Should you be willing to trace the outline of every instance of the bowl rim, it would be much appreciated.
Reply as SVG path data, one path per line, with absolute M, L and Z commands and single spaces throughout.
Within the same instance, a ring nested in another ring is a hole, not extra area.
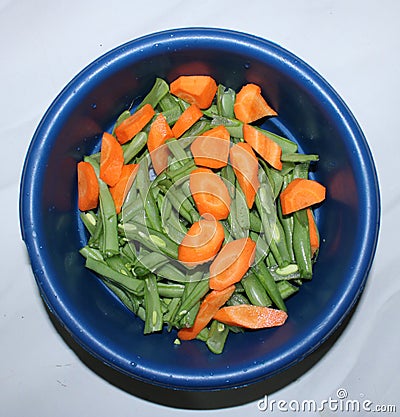
M 151 33 L 129 41 L 108 51 L 81 70 L 64 88 L 53 101 L 42 118 L 33 136 L 26 155 L 21 177 L 19 207 L 21 236 L 26 245 L 33 272 L 42 297 L 50 311 L 82 347 L 94 356 L 114 368 L 137 379 L 154 384 L 175 389 L 210 390 L 236 387 L 259 381 L 286 369 L 303 359 L 316 349 L 337 329 L 354 306 L 363 291 L 374 257 L 378 241 L 380 222 L 380 197 L 378 177 L 370 149 L 365 137 L 351 111 L 329 83 L 310 66 L 291 52 L 275 43 L 257 36 L 235 30 L 215 28 L 193 27 L 166 30 Z M 116 64 L 116 71 L 125 58 L 142 50 L 146 53 L 149 47 L 157 45 L 160 51 L 172 42 L 188 42 L 192 43 L 208 41 L 216 45 L 230 46 L 231 50 L 240 51 L 252 49 L 253 53 L 270 56 L 284 68 L 295 72 L 296 76 L 307 80 L 315 91 L 335 109 L 350 137 L 358 158 L 363 160 L 361 176 L 364 180 L 366 205 L 369 209 L 365 216 L 366 240 L 360 244 L 360 255 L 349 286 L 323 325 L 318 327 L 306 339 L 282 353 L 272 365 L 265 366 L 261 363 L 247 372 L 233 377 L 229 374 L 230 384 L 225 383 L 226 375 L 219 375 L 210 382 L 210 378 L 195 378 L 190 382 L 185 374 L 171 381 L 168 375 L 140 367 L 135 367 L 135 372 L 126 366 L 124 361 L 93 338 L 87 330 L 83 331 L 78 323 L 58 298 L 47 296 L 55 293 L 52 283 L 51 271 L 47 271 L 45 259 L 41 257 L 40 242 L 41 225 L 35 215 L 35 211 L 38 185 L 35 180 L 36 175 L 40 175 L 41 169 L 37 162 L 41 152 L 46 150 L 46 139 L 51 133 L 64 109 L 75 99 L 74 92 L 82 88 L 95 77 L 99 76 L 106 67 Z

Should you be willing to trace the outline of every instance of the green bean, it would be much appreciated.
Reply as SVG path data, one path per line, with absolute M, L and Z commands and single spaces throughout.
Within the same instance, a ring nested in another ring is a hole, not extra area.
M 260 159 L 259 162 L 266 174 L 273 191 L 273 199 L 276 200 L 278 196 L 281 191 L 283 183 L 283 177 L 280 171 L 275 170 L 274 168 L 270 168 L 264 161 Z
M 268 269 L 271 275 L 277 283 L 278 282 L 282 280 L 293 280 L 298 279 L 300 278 L 300 274 L 299 269 L 297 264 L 290 264 L 284 268 L 280 268 L 275 266 L 273 267 L 269 267 Z
M 288 281 L 279 281 L 277 284 L 278 289 L 281 295 L 282 299 L 286 299 L 292 295 L 298 292 L 299 288 Z
M 174 319 L 176 315 L 180 305 L 181 301 L 181 296 L 178 297 L 172 298 L 168 306 L 168 310 L 164 313 L 163 320 L 168 326 L 168 330 L 170 331 L 174 325 Z
M 273 238 L 279 253 L 281 257 L 281 261 L 280 266 L 282 267 L 287 265 L 291 263 L 292 259 L 289 250 L 287 246 L 284 230 L 280 221 L 279 217 L 276 217 L 273 234 Z
M 217 321 L 218 320 L 212 320 L 208 336 L 206 342 L 207 346 L 210 350 L 212 352 L 216 354 L 221 354 L 223 351 L 227 337 L 229 333 L 229 327 L 224 324 Z
M 257 233 L 260 233 L 262 229 L 262 224 L 260 218 L 254 211 L 250 211 L 249 214 L 249 229 Z
M 192 140 L 206 131 L 210 129 L 211 124 L 210 121 L 206 120 L 201 120 L 201 119 L 197 122 L 189 129 L 182 135 L 180 140 L 188 146 L 190 145 Z M 190 139 L 186 142 L 182 140 L 185 138 L 189 138 Z
M 139 263 L 137 267 L 143 266 L 149 270 L 149 271 L 153 272 L 158 268 L 168 263 L 170 260 L 167 256 L 161 253 L 157 252 L 149 252 L 139 258 Z
M 187 176 L 195 169 L 196 169 L 196 165 L 195 165 L 193 160 L 189 160 L 185 161 L 180 167 L 174 170 L 169 169 L 168 168 L 164 175 L 174 183 Z
M 203 328 L 197 336 L 196 339 L 202 341 L 202 342 L 206 342 L 208 338 L 209 334 L 209 330 L 206 326 L 205 328 Z
M 293 230 L 294 222 L 292 214 L 287 215 L 283 215 L 280 201 L 278 201 L 277 206 L 278 218 L 282 227 L 283 231 L 290 262 L 295 262 L 295 257 L 293 247 Z
M 168 93 L 163 96 L 160 100 L 159 102 L 159 106 L 160 106 L 162 111 L 165 112 L 174 109 L 178 108 L 181 111 L 177 98 L 168 92 Z
M 261 284 L 264 288 L 274 304 L 281 310 L 287 311 L 285 304 L 283 301 L 274 279 L 270 273 L 269 269 L 268 269 L 263 261 L 259 261 L 254 269 L 254 271 L 258 278 Z
M 174 283 L 174 284 L 170 283 L 166 283 L 158 282 L 157 285 L 158 292 L 161 298 L 162 297 L 173 298 L 182 297 L 182 295 L 184 291 L 185 286 L 181 284 Z
M 99 197 L 101 218 L 103 231 L 102 248 L 102 252 L 107 256 L 111 256 L 119 253 L 119 247 L 117 225 L 117 217 L 114 202 L 107 184 L 99 178 L 99 173 L 100 167 L 96 162 L 89 157 L 86 157 L 85 160 L 92 164 L 98 178 L 99 186 Z
M 242 278 L 241 282 L 245 290 L 247 296 L 251 303 L 251 304 L 259 306 L 263 306 L 267 307 L 272 305 L 272 302 L 265 289 L 257 277 L 254 273 L 250 273 Z
M 120 285 L 126 289 L 136 294 L 139 294 L 143 292 L 143 281 L 135 278 L 129 277 L 115 270 L 102 261 L 97 260 L 90 257 L 86 259 L 85 266 L 90 269 L 102 276 L 108 278 L 112 283 Z
M 158 276 L 162 277 L 171 281 L 183 283 L 187 282 L 187 278 L 185 274 L 173 264 L 171 262 L 166 264 L 165 264 L 156 269 L 155 273 L 156 272 Z
M 179 105 L 178 106 L 162 112 L 162 113 L 164 116 L 168 125 L 171 126 L 177 121 L 182 113 L 182 111 Z
M 148 334 L 154 332 L 162 330 L 163 322 L 163 317 L 161 309 L 160 297 L 158 292 L 156 276 L 153 274 L 149 274 L 144 280 L 145 283 L 144 288 L 144 300 L 146 316 L 145 317 L 144 334 Z
M 233 201 L 235 208 L 237 219 L 238 224 L 239 224 L 243 231 L 247 232 L 250 228 L 249 209 L 246 202 L 245 198 L 242 192 L 238 192 L 238 190 L 236 190 L 236 197 Z
M 143 150 L 147 143 L 147 135 L 146 133 L 142 131 L 137 134 L 131 141 L 124 145 L 123 144 L 124 163 L 127 164 L 129 163 Z
M 111 257 L 106 258 L 105 262 L 106 262 L 108 266 L 122 274 L 133 278 L 133 274 L 131 272 L 130 268 L 127 267 L 126 263 L 124 263 L 124 260 L 120 253 L 117 255 L 115 255 Z
M 229 306 L 232 306 L 246 304 L 250 304 L 250 301 L 242 294 L 235 291 L 229 299 L 226 304 Z
M 217 90 L 217 107 L 218 113 L 222 116 L 230 118 L 234 118 L 234 105 L 236 94 L 234 90 L 230 88 L 228 88 L 221 84 L 219 84 Z
M 236 179 L 234 171 L 231 165 L 227 164 L 226 166 L 221 169 L 221 178 L 224 179 L 224 182 L 228 189 L 231 198 L 232 200 L 235 196 L 236 191 L 235 189 Z
M 127 238 L 131 240 L 137 241 L 145 246 L 149 249 L 155 251 L 160 251 L 174 259 L 177 259 L 178 249 L 178 244 L 170 239 L 167 235 L 162 232 L 157 231 L 149 227 L 136 223 L 134 224 L 128 223 L 124 225 L 124 231 Z
M 200 301 L 197 301 L 194 305 L 194 306 L 189 309 L 185 314 L 180 316 L 180 321 L 175 325 L 179 328 L 188 328 L 193 326 L 195 319 L 200 308 Z
M 138 110 L 144 106 L 144 105 L 149 104 L 154 108 L 155 108 L 160 101 L 169 91 L 169 86 L 164 80 L 160 78 L 156 78 L 156 79 L 150 91 L 143 99 L 139 105 L 138 105 L 136 110 Z
M 312 279 L 312 267 L 311 252 L 309 235 L 308 222 L 307 214 L 305 209 L 294 212 L 293 216 L 294 220 L 293 239 L 293 246 L 296 262 L 298 265 L 300 273 L 300 277 L 306 279 Z
M 296 162 L 294 163 L 301 162 L 308 162 L 317 161 L 319 160 L 319 156 L 315 154 L 301 154 L 297 152 L 293 152 L 295 153 L 288 153 L 282 154 L 281 159 L 282 162 Z
M 177 162 L 179 162 L 181 166 L 188 160 L 188 157 L 185 151 L 181 146 L 179 141 L 175 138 L 168 140 L 166 143 L 170 151 L 175 158 Z
M 222 125 L 226 128 L 232 137 L 239 138 L 243 138 L 243 123 L 236 119 L 229 118 L 218 115 L 213 115 L 212 118 L 211 123 L 211 127 Z
M 200 300 L 205 296 L 209 289 L 209 279 L 203 279 L 197 282 L 197 283 L 191 291 L 183 295 L 180 307 L 177 316 L 179 318 L 188 312 Z
M 109 281 L 105 279 L 103 281 L 104 283 L 117 297 L 129 310 L 135 313 L 136 309 L 135 310 L 135 305 L 133 304 L 132 299 L 129 295 L 127 291 L 124 290 L 117 285 L 116 285 Z
M 79 250 L 79 252 L 80 254 L 87 259 L 88 258 L 90 257 L 96 260 L 100 261 L 104 261 L 104 259 L 100 251 L 88 245 L 87 245 L 83 247 Z
M 293 178 L 300 178 L 307 179 L 309 174 L 309 162 L 304 162 L 296 164 L 293 170 Z
M 80 212 L 80 217 L 84 225 L 88 231 L 90 235 L 92 237 L 96 230 L 97 221 L 98 222 L 97 216 L 92 210 L 90 211 L 84 212 Z

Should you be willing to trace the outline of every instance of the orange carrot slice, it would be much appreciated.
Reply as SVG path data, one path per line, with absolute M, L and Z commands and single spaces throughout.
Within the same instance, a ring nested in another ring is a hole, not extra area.
M 104 182 L 110 186 L 114 186 L 118 181 L 120 177 L 122 168 L 124 161 L 123 150 L 120 144 L 110 133 L 104 132 L 102 138 L 100 156 L 100 172 L 99 176 Z
M 172 139 L 174 136 L 172 131 L 164 115 L 161 112 L 152 123 L 149 132 L 148 136 L 147 145 L 150 155 L 152 161 L 153 167 L 157 175 L 161 173 L 168 165 L 168 157 L 170 154 L 168 147 L 165 143 L 168 139 Z
M 196 104 L 201 110 L 210 107 L 217 90 L 217 85 L 215 81 L 211 76 L 203 75 L 188 75 L 179 77 L 170 84 L 170 93 L 186 101 L 191 104 Z
M 206 218 L 202 218 L 191 226 L 187 233 L 184 237 L 178 248 L 178 260 L 190 266 L 202 264 L 211 260 L 214 258 L 220 249 L 225 237 L 223 227 L 221 223 L 210 216 Z
M 172 128 L 173 135 L 177 139 L 180 137 L 202 117 L 203 114 L 199 108 L 196 104 L 192 104 L 183 112 L 175 123 Z
M 230 143 L 230 134 L 226 127 L 220 125 L 205 132 L 194 140 L 191 146 L 191 151 L 193 155 L 196 165 L 216 169 L 222 168 L 227 165 Z
M 118 181 L 114 186 L 109 188 L 112 198 L 113 198 L 117 214 L 121 213 L 122 206 L 129 190 L 136 176 L 137 171 L 139 164 L 127 164 L 122 167 L 120 179 Z
M 134 113 L 129 117 L 123 121 L 120 125 L 116 127 L 115 132 L 117 138 L 120 143 L 123 144 L 127 142 L 133 138 L 137 134 L 148 124 L 155 114 L 153 107 L 149 104 L 145 104 L 145 105 Z
M 267 116 L 276 116 L 277 114 L 267 103 L 261 93 L 261 89 L 258 85 L 250 83 L 242 87 L 240 91 L 237 93 L 234 105 L 234 111 L 236 118 L 245 123 L 250 123 L 260 119 L 261 118 Z
M 250 145 L 246 143 L 236 143 L 230 150 L 230 161 L 241 188 L 245 196 L 246 202 L 250 209 L 253 205 L 257 191 L 260 185 L 258 177 L 258 161 Z
M 309 232 L 311 251 L 311 255 L 312 257 L 316 253 L 319 248 L 320 243 L 319 234 L 315 221 L 313 214 L 311 209 L 307 208 L 306 211 L 308 219 L 309 227 Z
M 251 329 L 259 329 L 280 326 L 284 324 L 288 316 L 286 312 L 284 311 L 267 307 L 244 304 L 243 305 L 229 306 L 223 307 L 217 311 L 213 318 L 228 325 L 241 327 Z
M 200 306 L 200 308 L 196 316 L 193 326 L 190 328 L 183 328 L 178 331 L 178 338 L 182 340 L 191 340 L 197 337 L 201 330 L 206 327 L 216 313 L 226 302 L 230 298 L 233 293 L 235 289 L 234 285 L 228 287 L 221 291 L 217 291 L 215 290 L 206 295 Z
M 221 290 L 240 281 L 254 261 L 256 244 L 251 238 L 243 238 L 231 241 L 224 245 L 210 266 L 210 289 Z
M 197 168 L 190 173 L 189 184 L 192 196 L 200 215 L 205 215 L 209 214 L 218 220 L 222 220 L 228 217 L 230 210 L 231 199 L 227 188 L 221 177 L 208 168 Z
M 323 185 L 314 180 L 300 178 L 296 178 L 289 183 L 285 189 L 281 192 L 280 197 L 282 212 L 285 215 L 311 206 L 321 202 L 325 199 L 326 189 Z
M 97 177 L 95 171 L 93 167 L 89 162 L 82 161 L 77 164 L 78 188 L 78 204 L 79 210 L 84 211 L 90 210 L 96 208 L 98 204 L 99 194 L 99 186 Z
M 282 164 L 281 160 L 282 150 L 280 146 L 274 141 L 257 129 L 251 125 L 245 124 L 243 127 L 243 135 L 244 139 L 254 150 L 257 153 L 267 162 L 273 167 L 278 170 L 282 170 Z

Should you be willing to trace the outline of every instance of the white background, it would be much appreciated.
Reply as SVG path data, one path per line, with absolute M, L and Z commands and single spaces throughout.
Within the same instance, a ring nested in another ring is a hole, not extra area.
M 1 251 L 0 256 L 0 417 L 47 417 L 60 416 L 101 417 L 158 416 L 253 416 L 268 415 L 256 409 L 258 401 L 268 394 L 269 400 L 325 400 L 336 397 L 339 387 L 347 390 L 349 399 L 360 400 L 368 399 L 375 404 L 396 404 L 400 416 L 399 307 L 400 303 L 399 242 L 400 223 L 399 150 L 400 3 L 396 0 L 362 1 L 340 0 L 264 0 L 250 1 L 222 0 L 106 1 L 0 0 L 0 141 L 1 145 L 0 182 Z M 35 129 L 48 106 L 68 81 L 95 58 L 126 41 L 158 30 L 187 26 L 208 26 L 234 29 L 251 33 L 278 43 L 307 62 L 332 84 L 351 109 L 365 133 L 378 169 L 382 201 L 382 220 L 379 244 L 374 264 L 361 300 L 351 317 L 336 335 L 307 360 L 279 377 L 246 389 L 214 394 L 173 393 L 126 380 L 91 360 L 51 321 L 38 293 L 19 231 L 18 204 L 19 182 L 25 153 Z M 300 413 L 276 411 L 275 415 L 300 415 Z M 321 415 L 334 415 L 338 413 L 325 412 Z

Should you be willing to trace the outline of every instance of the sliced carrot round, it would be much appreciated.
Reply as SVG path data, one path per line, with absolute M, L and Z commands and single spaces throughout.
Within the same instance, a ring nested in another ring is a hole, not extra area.
M 220 222 L 214 219 L 210 217 L 200 219 L 192 225 L 183 239 L 178 248 L 178 260 L 190 266 L 194 266 L 200 264 L 210 261 L 214 258 L 220 249 L 224 239 L 224 229 Z
M 146 104 L 134 113 L 129 117 L 123 121 L 120 125 L 116 127 L 115 132 L 118 140 L 122 145 L 130 140 L 146 126 L 154 116 L 155 112 L 153 108 L 150 104 Z
M 258 161 L 250 145 L 246 143 L 239 143 L 232 146 L 230 150 L 230 161 L 240 186 L 245 196 L 246 202 L 248 207 L 251 208 L 254 202 L 256 194 L 259 188 L 260 184 L 258 177 Z
M 193 325 L 191 328 L 183 328 L 178 331 L 178 338 L 182 340 L 191 340 L 197 337 L 201 330 L 207 326 L 219 309 L 219 308 L 223 306 L 233 293 L 235 289 L 234 285 L 228 287 L 221 291 L 214 290 L 207 294 L 201 304 Z
M 102 138 L 100 156 L 100 172 L 99 176 L 104 182 L 110 186 L 114 186 L 118 181 L 120 177 L 122 168 L 124 161 L 123 150 L 120 144 L 110 133 L 104 132 Z
M 285 215 L 311 206 L 320 203 L 325 199 L 326 189 L 323 185 L 314 180 L 300 178 L 296 178 L 289 183 L 285 189 L 281 192 L 280 197 L 282 212 Z
M 82 161 L 77 164 L 78 186 L 78 206 L 81 211 L 85 211 L 90 210 L 96 208 L 98 204 L 99 194 L 99 186 L 97 177 L 95 171 L 93 167 L 89 162 Z
M 237 326 L 245 328 L 254 329 L 268 328 L 283 325 L 288 317 L 287 313 L 284 311 L 267 307 L 243 304 L 244 305 L 229 306 L 223 307 L 217 311 L 213 318 L 228 325 Z
M 110 192 L 115 204 L 116 212 L 118 215 L 120 212 L 126 196 L 135 178 L 139 164 L 127 164 L 122 167 L 121 174 L 119 181 L 112 187 L 110 187 Z
M 230 210 L 231 199 L 227 188 L 223 180 L 215 173 L 211 169 L 205 168 L 197 168 L 191 172 L 189 182 L 191 193 L 200 215 L 204 215 L 209 214 L 218 220 L 222 220 L 228 217 Z
M 164 115 L 160 113 L 152 123 L 149 132 L 148 136 L 147 145 L 150 155 L 153 167 L 158 176 L 168 165 L 168 158 L 170 154 L 169 147 L 164 143 L 168 140 L 173 138 L 174 136 L 172 131 L 168 124 L 166 119 Z
M 205 132 L 194 140 L 191 146 L 191 151 L 197 166 L 199 166 L 217 169 L 221 168 L 227 165 L 230 145 L 230 134 L 226 127 L 221 125 L 211 129 Z
M 255 256 L 256 243 L 251 238 L 243 238 L 231 241 L 224 245 L 210 266 L 210 288 L 218 290 L 221 290 L 240 281 L 250 267 L 254 260 Z
M 276 116 L 277 114 L 267 103 L 261 93 L 261 89 L 258 85 L 250 83 L 242 87 L 240 91 L 237 93 L 234 105 L 234 111 L 236 118 L 245 123 L 250 123 L 260 119 L 266 116 Z
M 201 109 L 205 109 L 210 106 L 217 91 L 217 85 L 215 81 L 211 76 L 205 75 L 188 75 L 184 76 L 180 76 L 170 84 L 170 93 L 186 101 L 191 104 L 196 104 Z

